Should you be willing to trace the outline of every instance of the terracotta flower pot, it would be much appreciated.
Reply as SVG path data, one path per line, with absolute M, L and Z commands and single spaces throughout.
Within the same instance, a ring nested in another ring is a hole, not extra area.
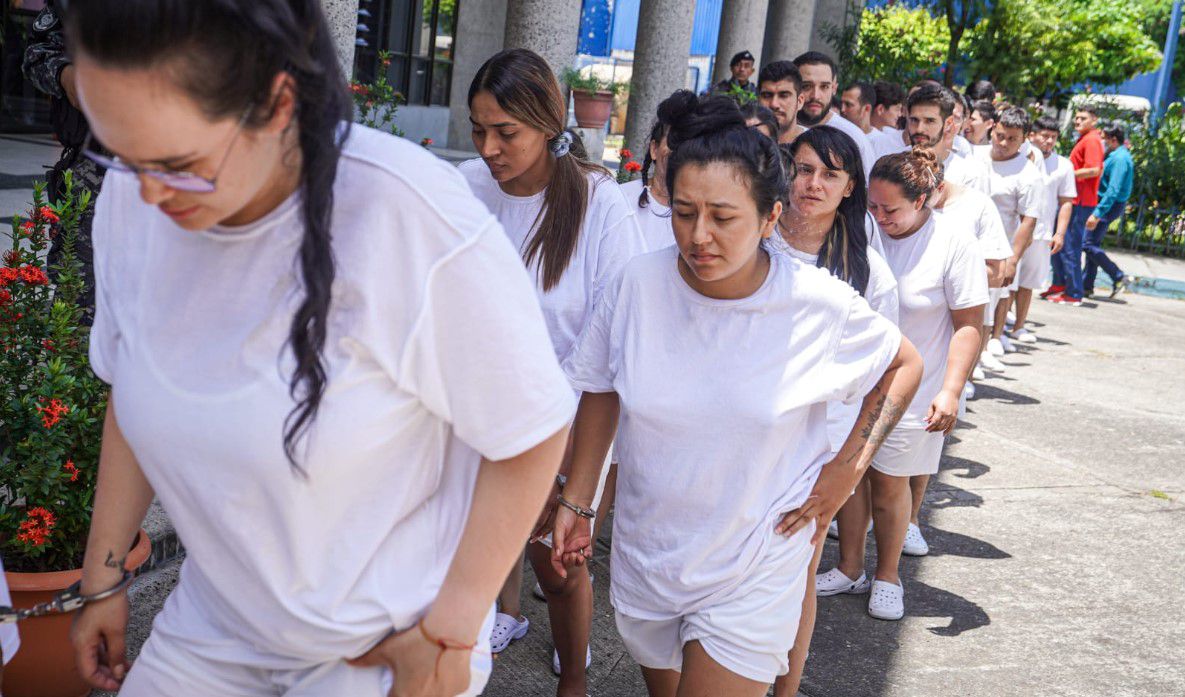
M 25 620 L 19 623 L 21 646 L 11 662 L 4 668 L 3 689 L 5 697 L 84 697 L 90 693 L 90 688 L 76 671 L 69 633 L 74 613 L 48 615 Z M 5 572 L 15 608 L 26 608 L 52 599 L 55 594 L 67 588 L 81 578 L 81 568 L 66 571 L 34 573 Z M 125 562 L 125 569 L 135 570 L 147 560 L 151 552 L 151 544 L 147 533 L 141 529 Z
M 610 117 L 613 105 L 613 93 L 608 91 L 591 92 L 573 91 L 574 105 L 574 113 L 578 126 L 582 128 L 597 129 L 604 128 Z

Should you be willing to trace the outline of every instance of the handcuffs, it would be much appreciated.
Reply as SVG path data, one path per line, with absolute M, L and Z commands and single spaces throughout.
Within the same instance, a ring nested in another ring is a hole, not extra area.
M 87 595 L 80 594 L 81 580 L 56 595 L 52 599 L 29 608 L 19 609 L 0 605 L 0 625 L 11 624 L 33 617 L 37 617 L 51 614 L 72 612 L 85 606 L 114 596 L 126 587 L 135 576 L 133 572 L 124 570 L 120 581 L 112 587 L 98 593 Z

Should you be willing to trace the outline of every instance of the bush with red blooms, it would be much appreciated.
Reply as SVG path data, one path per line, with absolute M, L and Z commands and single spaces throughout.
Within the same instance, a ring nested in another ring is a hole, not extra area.
M 617 182 L 622 183 L 630 181 L 642 170 L 642 165 L 632 159 L 633 155 L 632 151 L 627 148 L 623 147 L 619 152 L 620 163 L 617 174 Z
M 379 70 L 373 82 L 366 83 L 351 81 L 350 88 L 355 104 L 355 121 L 365 126 L 389 132 L 397 136 L 402 136 L 403 132 L 395 123 L 397 108 L 407 100 L 390 83 L 386 74 L 393 60 L 389 51 L 379 51 Z
M 83 288 L 83 267 L 74 250 L 81 213 L 91 204 L 90 192 L 76 189 L 68 172 L 64 200 L 52 206 L 45 203 L 43 185 L 35 188 L 33 205 L 26 219 L 15 218 L 12 224 L 12 248 L 4 253 L 0 274 L 0 555 L 9 571 L 56 571 L 80 567 L 91 516 L 107 388 L 91 371 L 88 357 L 89 333 L 79 301 Z M 51 238 L 61 234 L 63 250 L 51 284 L 44 257 Z

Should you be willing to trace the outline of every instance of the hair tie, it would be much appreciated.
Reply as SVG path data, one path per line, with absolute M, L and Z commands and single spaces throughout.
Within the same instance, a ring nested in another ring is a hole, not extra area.
M 558 135 L 548 141 L 548 146 L 550 151 L 556 158 L 560 158 L 569 154 L 570 148 L 573 141 L 572 137 L 567 131 L 563 131 Z

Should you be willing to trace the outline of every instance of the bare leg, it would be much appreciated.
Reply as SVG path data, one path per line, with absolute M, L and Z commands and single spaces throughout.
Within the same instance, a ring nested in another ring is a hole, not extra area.
M 513 567 L 498 596 L 498 603 L 501 612 L 521 620 L 523 616 L 521 610 L 521 590 L 523 579 L 523 571 L 524 558 L 522 554 Z
M 787 674 L 776 678 L 774 684 L 774 697 L 793 697 L 797 694 L 808 656 L 817 613 L 817 597 L 814 591 L 816 574 L 824 548 L 824 542 L 820 541 L 816 546 L 809 566 L 800 622 L 794 645 L 788 655 L 789 663 L 789 670 Z
M 567 567 L 568 579 L 561 578 L 551 564 L 551 549 L 540 543 L 529 545 L 528 555 L 547 600 L 553 640 L 560 659 L 561 673 L 556 697 L 585 697 L 587 692 L 585 662 L 592 617 L 592 590 L 586 566 Z
M 912 499 L 910 522 L 919 525 L 918 517 L 923 504 L 926 491 L 931 475 L 915 475 L 910 478 L 911 499 Z
M 981 353 L 987 350 L 987 345 L 990 338 L 992 337 L 993 329 L 993 325 L 984 325 L 981 330 Z
M 874 522 L 874 532 L 877 545 L 877 568 L 874 578 L 891 583 L 900 584 L 898 568 L 911 509 L 911 500 L 909 478 L 891 476 L 870 468 L 869 473 L 872 486 L 872 515 Z
M 615 499 L 615 493 L 617 474 L 617 462 L 612 462 L 609 469 L 600 501 L 596 511 L 596 517 L 594 522 L 593 539 L 594 542 L 600 538 L 604 523 Z
M 641 669 L 647 689 L 649 697 L 675 697 L 677 692 L 681 675 L 680 671 L 665 669 L 658 669 L 643 667 Z
M 839 532 L 839 540 L 840 558 L 838 568 L 848 578 L 857 579 L 864 568 L 868 525 L 871 518 L 871 498 L 869 476 L 865 475 L 857 486 L 856 491 L 839 511 L 837 517 Z M 812 592 L 809 585 L 808 593 Z
M 769 684 L 750 680 L 728 670 L 713 660 L 704 650 L 698 641 L 691 641 L 684 645 L 683 654 L 683 671 L 675 697 L 765 697 L 769 688 Z
M 999 302 L 996 309 L 994 321 L 994 325 L 992 329 L 992 336 L 997 339 L 1001 337 L 1004 330 L 1008 312 L 1011 306 L 1012 297 L 1011 292 L 1008 297 L 1002 298 Z
M 1014 324 L 1014 331 L 1018 331 L 1024 327 L 1031 304 L 1033 293 L 1033 289 L 1023 287 L 1016 291 L 1016 320 Z

